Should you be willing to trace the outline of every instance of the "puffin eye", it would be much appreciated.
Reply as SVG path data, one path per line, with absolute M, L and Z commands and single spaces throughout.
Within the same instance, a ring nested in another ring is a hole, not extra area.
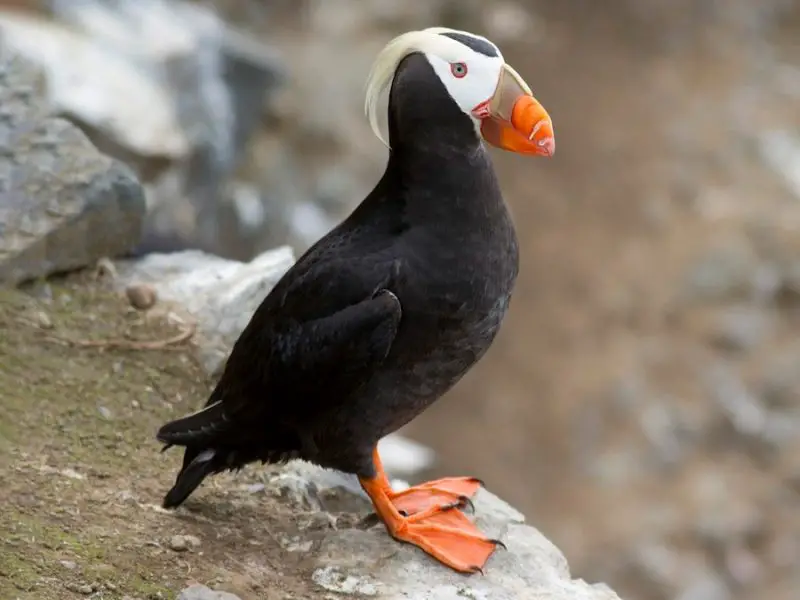
M 451 72 L 455 78 L 462 78 L 467 75 L 468 70 L 467 65 L 462 62 L 458 62 L 454 63 L 451 63 Z

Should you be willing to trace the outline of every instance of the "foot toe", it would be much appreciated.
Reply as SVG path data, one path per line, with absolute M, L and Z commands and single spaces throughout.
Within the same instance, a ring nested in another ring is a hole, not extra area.
M 423 483 L 390 495 L 392 502 L 399 511 L 408 516 L 425 511 L 433 507 L 445 508 L 449 505 L 453 504 L 459 508 L 468 508 L 474 512 L 474 506 L 471 499 L 477 492 L 481 484 L 480 480 L 472 477 L 453 477 Z
M 397 539 L 416 545 L 444 564 L 458 571 L 467 573 L 482 572 L 484 566 L 498 545 L 503 545 L 499 540 L 486 538 L 468 518 L 457 509 L 431 515 L 419 520 L 409 521 L 394 534 Z

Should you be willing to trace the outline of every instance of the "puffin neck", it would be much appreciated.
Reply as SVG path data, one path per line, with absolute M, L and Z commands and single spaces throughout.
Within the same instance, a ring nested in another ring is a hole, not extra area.
M 505 210 L 499 186 L 487 151 L 477 138 L 470 141 L 469 145 L 429 126 L 421 139 L 414 139 L 413 128 L 403 125 L 401 138 L 390 138 L 391 149 L 383 182 L 392 190 L 387 197 L 393 203 L 402 198 L 398 206 L 408 223 L 423 223 L 437 229 L 462 229 L 465 223 L 472 223 L 477 219 L 481 224 Z
M 485 178 L 485 171 L 491 167 L 488 155 L 477 133 L 472 119 L 461 110 L 446 90 L 426 58 L 421 54 L 411 54 L 399 66 L 389 94 L 388 125 L 390 153 L 388 169 L 404 188 L 424 186 L 428 190 L 442 190 L 442 186 L 472 179 L 476 184 Z
M 423 170 L 456 166 L 460 162 L 470 163 L 474 161 L 475 156 L 483 152 L 482 144 L 478 138 L 470 119 L 463 113 L 445 117 L 439 112 L 426 114 L 422 112 L 412 114 L 406 110 L 399 114 L 392 110 L 390 102 L 389 123 L 389 131 L 390 161 L 401 163 L 404 171 L 411 169 L 416 171 L 424 166 Z

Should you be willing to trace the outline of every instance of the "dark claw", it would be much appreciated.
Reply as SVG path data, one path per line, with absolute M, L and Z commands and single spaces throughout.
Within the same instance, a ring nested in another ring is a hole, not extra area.
M 507 547 L 501 540 L 497 539 L 490 539 L 489 541 L 493 543 L 497 546 L 501 547 L 505 550 L 507 550 Z
M 482 568 L 478 566 L 474 566 L 471 571 L 474 575 L 474 573 L 479 573 L 483 576 L 485 576 L 485 574 Z
M 467 496 L 463 495 L 458 498 L 458 508 L 462 509 L 468 509 L 470 513 L 474 513 L 475 509 L 473 501 Z
M 475 482 L 477 482 L 482 488 L 486 488 L 485 482 L 482 479 L 475 477 L 470 478 Z

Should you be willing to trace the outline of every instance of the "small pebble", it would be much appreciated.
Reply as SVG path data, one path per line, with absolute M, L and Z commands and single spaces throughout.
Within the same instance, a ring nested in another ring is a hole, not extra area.
M 74 570 L 77 566 L 75 562 L 67 560 L 61 560 L 60 563 L 63 567 L 69 570 Z
M 157 295 L 155 288 L 153 286 L 146 284 L 138 284 L 136 285 L 132 285 L 126 288 L 126 295 L 131 305 L 138 310 L 146 310 L 150 308 L 156 303 Z
M 109 258 L 105 257 L 98 260 L 95 268 L 95 272 L 98 277 L 105 277 L 116 278 L 118 274 L 115 266 Z
M 196 536 L 188 535 L 176 535 L 169 539 L 169 547 L 174 551 L 179 552 L 183 552 L 196 547 L 200 546 L 201 542 Z
M 94 591 L 94 586 L 87 584 L 82 584 L 68 583 L 66 587 L 71 591 L 84 595 L 91 595 Z
M 169 545 L 170 549 L 177 552 L 181 552 L 186 551 L 190 548 L 184 536 L 177 535 L 172 537 L 169 541 Z
M 43 329 L 53 329 L 53 323 L 50 317 L 46 312 L 42 311 L 37 311 L 36 316 L 36 320 L 39 327 Z
M 137 502 L 135 495 L 129 490 L 122 490 L 118 492 L 117 496 L 120 502 L 127 504 L 135 505 Z
M 112 414 L 110 410 L 106 407 L 102 406 L 98 406 L 98 410 L 101 415 L 104 419 L 110 420 L 112 418 Z
M 300 519 L 298 525 L 300 530 L 310 530 L 314 531 L 331 529 L 333 530 L 337 530 L 337 518 L 332 514 L 325 512 L 316 512 L 308 515 L 304 518 Z

